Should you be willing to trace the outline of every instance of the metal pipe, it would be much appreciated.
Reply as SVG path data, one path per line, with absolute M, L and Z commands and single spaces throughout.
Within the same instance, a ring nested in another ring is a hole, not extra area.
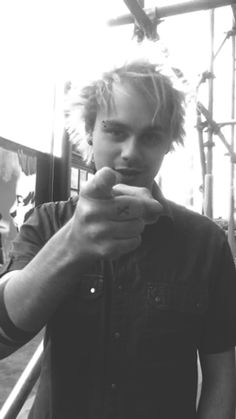
M 211 178 L 211 182 L 208 182 L 208 187 L 204 189 L 204 193 L 210 195 L 206 199 L 208 203 L 207 208 L 207 213 L 205 213 L 209 218 L 213 218 L 213 163 L 213 145 L 214 147 L 213 138 L 213 131 L 211 126 L 209 126 L 208 133 L 207 149 L 206 162 L 206 177 Z M 211 44 L 210 67 L 210 73 L 214 75 L 214 25 L 215 27 L 214 8 L 210 14 L 210 28 Z M 209 90 L 208 105 L 208 109 L 209 115 L 212 120 L 213 116 L 213 76 L 208 79 Z
M 199 110 L 197 106 L 197 125 L 198 136 L 199 148 L 201 165 L 202 177 L 202 185 L 204 186 L 206 171 L 206 160 L 204 148 L 203 132 L 201 115 L 200 108 Z
M 184 2 L 179 4 L 174 4 L 160 7 L 152 9 L 144 9 L 144 10 L 148 17 L 152 20 L 157 16 L 159 19 L 181 14 L 189 13 L 198 11 L 211 9 L 226 6 L 235 4 L 235 0 L 197 0 L 193 1 Z M 128 15 L 123 15 L 117 18 L 111 19 L 106 23 L 110 26 L 116 26 L 134 23 L 135 20 L 133 14 L 126 14 Z
M 232 5 L 231 8 L 232 6 L 233 20 L 233 26 L 236 22 L 236 5 Z
M 232 29 L 227 32 L 225 37 L 214 56 L 214 59 L 216 59 L 219 53 L 222 49 L 227 40 L 228 39 L 235 36 L 236 28 L 234 22 L 233 23 Z M 232 5 L 231 9 L 232 7 L 233 16 L 234 14 L 234 8 Z
M 217 125 L 222 127 L 228 125 L 232 125 L 232 126 L 236 124 L 236 120 L 234 119 L 232 119 L 232 120 L 220 122 L 217 122 Z
M 43 341 L 42 341 L 24 370 L 7 399 L 3 405 L 0 412 L 0 419 L 16 419 L 25 401 L 29 395 L 35 384 L 39 376 L 41 365 L 41 359 L 43 351 Z
M 204 215 L 208 216 L 208 217 L 212 218 L 212 211 L 213 193 L 213 175 L 208 173 L 205 175 L 204 184 L 204 192 L 203 207 L 203 211 Z
M 228 34 L 227 34 L 217 50 L 214 56 L 214 60 L 216 59 L 219 53 L 222 49 L 228 38 Z
M 124 1 L 126 5 L 129 9 L 132 14 L 135 18 L 138 25 L 143 29 L 147 36 L 147 37 L 151 37 L 152 31 L 152 22 L 145 12 L 144 12 L 142 4 L 145 2 L 141 2 L 138 0 L 124 0 Z
M 236 248 L 235 239 L 234 235 L 235 225 L 234 217 L 235 205 L 234 186 L 235 180 L 235 172 L 234 163 L 231 158 L 230 177 L 230 209 L 229 214 L 228 237 L 228 241 L 233 255 L 235 258 Z M 232 37 L 232 72 L 231 105 L 231 115 L 232 121 L 235 117 L 235 61 L 236 56 L 235 45 L 235 33 Z M 231 126 L 231 148 L 234 153 L 235 130 L 234 123 Z
M 227 149 L 232 159 L 234 160 L 235 158 L 233 150 L 232 151 L 231 146 L 227 141 L 225 137 L 221 131 L 218 125 L 212 118 L 209 112 L 200 101 L 197 104 L 198 108 L 206 119 L 210 127 L 214 133 L 214 134 L 218 136 Z

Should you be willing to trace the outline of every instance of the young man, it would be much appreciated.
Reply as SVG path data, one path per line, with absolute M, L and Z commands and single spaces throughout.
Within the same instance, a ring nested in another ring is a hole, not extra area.
M 183 135 L 183 96 L 154 65 L 138 62 L 113 71 L 83 90 L 79 103 L 82 107 L 86 133 L 79 143 L 85 158 L 95 166 L 96 174 L 82 189 L 79 198 L 40 206 L 22 228 L 13 249 L 11 258 L 3 273 L 0 308 L 1 346 L 2 357 L 6 356 L 33 337 L 46 324 L 45 349 L 38 392 L 30 417 L 34 419 L 174 419 L 235 419 L 235 372 L 234 349 L 236 338 L 236 279 L 233 261 L 224 233 L 210 220 L 164 199 L 154 180 L 164 157 L 174 142 L 181 142 Z M 203 380 L 200 402 L 196 410 L 197 378 L 197 352 L 201 361 Z

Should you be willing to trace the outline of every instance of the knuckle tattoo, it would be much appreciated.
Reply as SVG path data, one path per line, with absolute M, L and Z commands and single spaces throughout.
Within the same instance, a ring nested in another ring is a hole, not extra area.
M 119 216 L 126 215 L 130 215 L 130 209 L 129 205 L 125 205 L 121 206 L 117 206 L 117 215 Z

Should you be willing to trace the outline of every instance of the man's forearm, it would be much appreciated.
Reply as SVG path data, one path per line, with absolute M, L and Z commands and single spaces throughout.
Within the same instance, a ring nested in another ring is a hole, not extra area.
M 212 396 L 207 397 L 207 395 L 202 395 L 199 402 L 197 413 L 197 419 L 235 419 L 235 402 L 234 397 L 230 398 L 226 396 L 227 397 L 219 397 L 211 395 Z
M 199 401 L 197 419 L 235 419 L 236 388 L 235 369 L 235 350 L 233 348 L 225 352 L 205 356 L 201 361 L 203 372 L 203 381 L 201 395 Z
M 5 289 L 4 297 L 6 308 L 10 318 L 15 325 L 21 329 L 27 331 L 38 331 L 43 327 L 59 304 L 78 281 L 80 275 L 86 268 L 88 262 L 81 255 L 81 260 L 78 259 L 77 263 L 73 262 L 70 253 L 70 249 L 67 245 L 66 238 L 68 226 L 65 226 L 51 238 L 51 239 L 25 268 L 17 273 L 9 279 Z

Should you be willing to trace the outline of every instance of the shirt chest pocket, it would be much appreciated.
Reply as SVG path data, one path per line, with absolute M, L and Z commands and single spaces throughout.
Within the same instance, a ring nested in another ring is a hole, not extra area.
M 201 282 L 194 281 L 190 279 L 189 281 L 177 281 L 173 283 L 159 282 L 147 284 L 147 298 L 148 314 L 154 314 L 160 311 L 169 311 L 189 314 L 202 315 L 206 312 L 208 304 L 208 297 L 207 286 L 203 281 Z
M 88 274 L 84 275 L 80 283 L 78 292 L 79 294 L 79 298 L 83 301 L 91 302 L 95 301 L 102 296 L 103 292 L 103 285 L 104 279 L 103 281 L 103 276 L 98 274 Z
M 147 284 L 147 316 L 144 330 L 140 339 L 139 352 L 139 361 L 151 364 L 161 362 L 171 362 L 174 360 L 182 360 L 190 355 L 198 345 L 201 329 L 208 303 L 207 292 L 207 288 L 201 283 L 193 283 L 193 281 L 181 281 L 174 283 L 157 282 Z
M 100 310 L 101 304 L 103 297 L 104 286 L 103 285 L 104 280 L 102 275 L 98 274 L 85 274 L 81 279 L 78 286 L 76 290 L 74 290 L 74 294 L 70 296 L 69 310 L 75 314 L 82 315 L 91 315 L 96 314 Z

